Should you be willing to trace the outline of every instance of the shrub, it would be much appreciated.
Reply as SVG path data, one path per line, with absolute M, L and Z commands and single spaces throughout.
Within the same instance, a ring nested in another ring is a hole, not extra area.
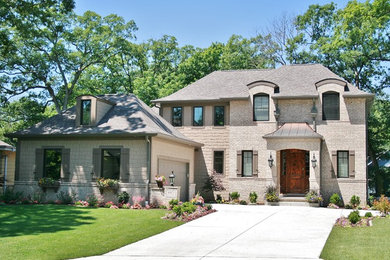
M 13 192 L 15 191 L 11 188 L 7 188 L 2 196 L 1 194 L 0 197 L 0 201 L 2 201 L 8 204 L 13 204 L 22 200 L 23 194 L 22 192 Z
M 208 209 L 206 210 L 212 210 L 212 208 L 213 208 L 211 204 L 207 204 L 204 206 Z
M 123 204 L 122 204 L 121 208 L 124 209 L 130 209 L 131 207 L 130 203 L 125 203 Z
M 181 216 L 183 213 L 190 214 L 194 212 L 196 210 L 197 206 L 189 202 L 186 202 L 181 205 L 175 205 L 172 210 L 177 214 L 175 215 Z
M 107 208 L 111 208 L 111 206 L 116 205 L 111 201 L 109 201 L 105 203 L 104 207 Z
M 372 213 L 370 212 L 366 212 L 365 215 L 366 219 L 367 218 L 373 217 Z
M 89 205 L 89 203 L 87 201 L 79 200 L 75 202 L 75 205 L 81 207 L 88 207 Z
M 130 198 L 130 195 L 125 191 L 122 192 L 117 195 L 118 201 L 119 203 L 124 204 L 128 203 Z
M 310 203 L 317 203 L 322 201 L 323 200 L 321 195 L 319 195 L 316 191 L 312 190 L 305 195 L 306 200 Z
M 361 218 L 359 214 L 359 211 L 355 210 L 356 211 L 352 211 L 348 216 L 349 221 L 353 224 L 356 224 L 359 220 L 360 222 Z
M 218 173 L 214 170 L 206 179 L 205 183 L 203 187 L 203 190 L 207 192 L 210 191 L 221 191 L 225 190 L 225 187 L 223 186 L 222 179 L 223 174 Z
M 389 213 L 390 209 L 390 203 L 388 199 L 388 198 L 383 195 L 382 194 L 378 202 L 376 199 L 374 202 L 374 207 L 381 212 L 381 216 L 385 216 Z
M 204 206 L 204 198 L 201 196 L 200 195 L 198 192 L 190 202 L 194 204 L 195 205 Z
M 239 200 L 240 196 L 241 195 L 237 192 L 233 192 L 229 194 L 230 199 L 233 200 Z
M 371 208 L 374 204 L 375 198 L 373 195 L 370 195 L 368 199 L 368 203 L 370 207 L 371 205 Z
M 345 209 L 352 209 L 352 206 L 350 204 L 346 204 L 345 207 Z
M 265 198 L 267 202 L 278 202 L 279 200 L 279 196 L 278 196 L 276 191 L 276 187 L 272 185 L 270 185 L 266 187 L 266 191 Z
M 360 198 L 359 196 L 353 195 L 350 200 L 350 203 L 353 209 L 356 209 L 360 204 Z
M 179 204 L 179 201 L 177 199 L 173 199 L 169 201 L 169 205 L 171 209 L 175 206 Z
M 223 199 L 221 195 L 219 194 L 217 194 L 216 199 L 216 203 L 223 203 L 224 200 Z
M 330 203 L 334 204 L 340 207 L 341 207 L 343 203 L 342 204 L 342 200 L 340 196 L 338 195 L 340 194 L 334 193 L 330 198 Z
M 160 205 L 159 208 L 162 209 L 167 209 L 167 206 L 163 205 Z
M 241 205 L 247 205 L 247 202 L 244 200 L 242 200 L 238 203 Z
M 73 204 L 74 199 L 75 195 L 71 195 L 67 192 L 61 191 L 61 192 L 57 194 L 57 198 L 61 203 L 59 204 L 66 204 L 64 205 Z
M 91 195 L 87 197 L 87 201 L 90 207 L 97 207 L 99 202 L 97 197 L 95 195 Z
M 251 203 L 256 203 L 258 196 L 256 192 L 251 192 L 249 195 L 249 199 Z

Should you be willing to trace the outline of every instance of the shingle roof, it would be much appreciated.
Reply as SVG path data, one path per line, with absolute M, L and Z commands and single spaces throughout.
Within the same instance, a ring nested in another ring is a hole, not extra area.
M 208 100 L 232 99 L 249 98 L 249 92 L 248 85 L 256 81 L 267 81 L 276 84 L 279 88 L 280 93 L 275 94 L 271 97 L 277 98 L 290 97 L 299 97 L 318 96 L 316 83 L 325 79 L 334 79 L 344 81 L 348 86 L 350 96 L 368 95 L 363 92 L 320 64 L 306 64 L 304 65 L 288 65 L 282 66 L 276 69 L 262 70 L 244 70 L 216 71 L 206 76 L 178 91 L 166 97 L 155 100 L 152 102 L 174 102 Z
M 197 145 L 202 145 L 194 142 L 183 135 L 164 119 L 157 114 L 147 105 L 134 95 L 101 95 L 97 97 L 111 102 L 115 104 L 97 124 L 96 126 L 86 127 L 80 126 L 76 126 L 76 108 L 75 106 L 67 110 L 62 114 L 56 115 L 33 126 L 27 129 L 19 131 L 9 135 L 11 137 L 36 136 L 56 136 L 79 135 L 160 135 L 177 139 Z
M 12 145 L 8 145 L 10 144 L 4 142 L 0 140 L 0 150 L 9 150 L 13 151 L 15 149 Z
M 317 133 L 306 123 L 285 123 L 279 128 L 275 131 L 269 134 L 264 135 L 263 138 L 314 138 L 318 138 L 322 140 L 323 136 Z

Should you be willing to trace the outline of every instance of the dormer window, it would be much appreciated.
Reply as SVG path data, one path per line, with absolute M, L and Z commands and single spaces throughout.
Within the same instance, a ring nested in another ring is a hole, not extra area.
M 254 121 L 269 121 L 269 95 L 265 94 L 258 94 L 253 97 L 253 113 Z
M 322 119 L 325 120 L 340 120 L 340 102 L 339 93 L 330 91 L 322 94 Z
M 80 120 L 80 124 L 83 125 L 90 125 L 91 123 L 91 100 L 89 99 L 87 100 L 81 100 Z

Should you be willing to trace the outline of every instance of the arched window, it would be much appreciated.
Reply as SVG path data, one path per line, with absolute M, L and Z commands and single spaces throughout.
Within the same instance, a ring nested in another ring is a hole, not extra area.
M 340 118 L 340 104 L 339 93 L 335 92 L 327 92 L 322 94 L 322 119 L 325 120 L 339 120 Z
M 269 95 L 265 94 L 255 94 L 253 98 L 253 115 L 254 121 L 269 121 Z

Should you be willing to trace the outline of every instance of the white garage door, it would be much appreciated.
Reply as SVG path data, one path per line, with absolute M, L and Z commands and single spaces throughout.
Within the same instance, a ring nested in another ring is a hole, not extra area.
M 188 199 L 188 180 L 187 176 L 188 170 L 188 163 L 164 159 L 159 159 L 159 174 L 165 176 L 169 186 L 169 176 L 172 172 L 173 171 L 176 177 L 175 178 L 175 186 L 179 186 L 181 187 L 180 196 L 180 200 L 183 201 L 187 201 Z

